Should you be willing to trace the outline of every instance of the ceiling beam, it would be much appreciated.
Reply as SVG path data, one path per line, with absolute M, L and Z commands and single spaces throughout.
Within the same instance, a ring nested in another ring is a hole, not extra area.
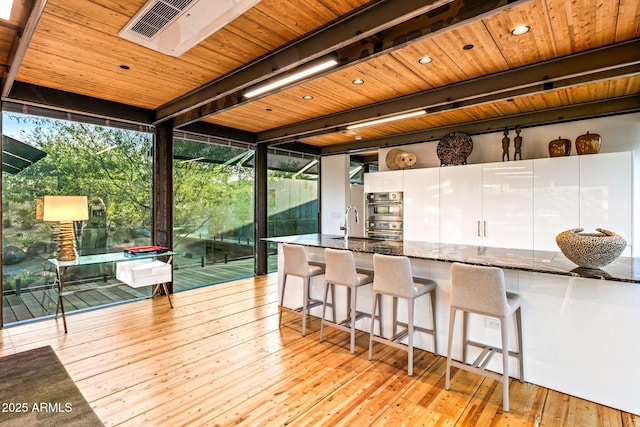
M 17 40 L 12 47 L 9 61 L 9 65 L 6 78 L 2 82 L 2 87 L 1 94 L 3 99 L 9 94 L 11 90 L 27 49 L 46 6 L 47 0 L 35 0 L 33 6 L 25 24 L 24 29 L 14 40 Z
M 215 136 L 215 138 L 229 141 L 240 142 L 251 144 L 255 144 L 256 140 L 255 134 L 250 132 L 228 127 L 202 122 L 196 122 L 178 129 L 181 131 L 193 133 L 208 136 Z
M 363 140 L 342 144 L 321 147 L 321 155 L 327 155 L 340 154 L 373 149 L 439 140 L 450 132 L 463 132 L 472 135 L 501 131 L 505 128 L 511 128 L 518 125 L 522 128 L 538 126 L 613 115 L 640 112 L 640 94 L 612 99 L 603 100 L 508 116 L 432 128 L 420 131 Z
M 452 0 L 391 0 L 376 2 L 358 10 L 266 56 L 255 61 L 243 68 L 231 73 L 161 107 L 157 110 L 156 123 L 173 117 L 177 128 L 246 102 L 242 92 L 248 87 L 269 79 L 328 54 L 338 53 L 340 67 L 312 77 L 317 78 L 330 72 L 400 48 L 410 43 L 511 8 L 527 3 L 532 0 Z
M 503 100 L 596 81 L 640 74 L 640 38 L 630 41 L 588 51 L 474 79 L 443 87 L 421 92 L 366 106 L 258 133 L 258 142 L 267 142 L 271 144 L 294 140 L 303 137 L 315 136 L 343 131 L 348 124 L 418 109 L 424 109 L 430 113 Z
M 5 101 L 29 106 L 42 107 L 54 110 L 96 117 L 106 120 L 117 120 L 135 124 L 152 125 L 154 114 L 153 110 L 146 109 L 129 105 L 63 91 L 25 83 L 19 81 L 14 83 L 10 92 Z

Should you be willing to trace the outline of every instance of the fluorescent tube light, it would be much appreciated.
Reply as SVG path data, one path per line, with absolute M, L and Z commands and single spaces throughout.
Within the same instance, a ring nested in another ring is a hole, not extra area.
M 13 0 L 1 0 L 0 3 L 0 19 L 9 20 L 11 15 Z
M 426 110 L 420 110 L 407 113 L 394 116 L 390 116 L 378 119 L 360 123 L 355 124 L 347 126 L 347 130 L 353 129 L 385 123 L 404 119 L 418 116 L 426 114 Z
M 338 61 L 336 59 L 332 58 L 309 68 L 300 71 L 285 77 L 276 80 L 270 83 L 252 90 L 251 90 L 244 94 L 245 97 L 250 98 L 270 91 L 306 77 L 320 72 L 337 65 Z

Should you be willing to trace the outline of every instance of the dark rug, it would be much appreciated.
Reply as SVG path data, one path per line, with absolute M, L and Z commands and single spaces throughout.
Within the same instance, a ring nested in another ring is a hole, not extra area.
M 32 426 L 42 427 L 49 426 L 80 426 L 84 427 L 103 426 L 103 424 L 91 408 L 51 347 L 47 346 L 0 358 L 0 425 L 4 427 L 13 426 L 27 427 Z

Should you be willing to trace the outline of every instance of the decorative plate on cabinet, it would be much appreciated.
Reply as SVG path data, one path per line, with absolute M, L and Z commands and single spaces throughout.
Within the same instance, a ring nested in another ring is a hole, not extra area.
M 463 132 L 451 132 L 442 138 L 437 147 L 437 155 L 441 162 L 441 166 L 456 165 L 461 165 L 466 164 L 466 160 L 473 150 L 473 144 L 470 136 Z

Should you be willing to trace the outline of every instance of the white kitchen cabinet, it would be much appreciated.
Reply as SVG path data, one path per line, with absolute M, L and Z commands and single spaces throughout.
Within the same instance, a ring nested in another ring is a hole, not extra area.
M 439 196 L 440 200 L 440 242 L 444 243 L 474 245 L 482 245 L 481 225 L 482 215 L 482 165 L 477 164 L 473 165 L 449 166 L 440 168 Z
M 593 232 L 597 228 L 603 228 L 614 232 L 626 239 L 629 246 L 632 241 L 632 208 L 633 204 L 632 179 L 632 169 L 633 157 L 631 152 L 621 152 L 579 156 L 580 192 L 580 227 L 584 228 L 585 232 Z M 628 247 L 622 255 L 630 254 L 631 247 Z
M 405 240 L 410 240 L 434 242 L 439 242 L 439 172 L 440 168 L 424 168 L 422 169 L 409 169 L 404 171 L 403 207 L 404 213 L 403 231 Z
M 528 160 L 484 164 L 482 180 L 483 190 L 482 213 L 482 234 L 484 246 L 526 249 L 531 249 L 533 245 L 533 160 Z
M 531 249 L 533 242 L 533 163 L 529 160 L 521 161 L 459 166 L 441 168 L 440 179 L 440 242 L 451 243 L 484 246 Z
M 631 256 L 633 212 L 633 152 L 622 152 L 469 165 L 382 172 L 365 174 L 365 192 L 388 191 L 404 191 L 404 239 L 481 246 L 558 251 L 554 236 L 564 230 L 581 227 L 590 233 L 601 227 L 615 232 L 627 240 L 628 246 L 623 255 Z
M 538 159 L 534 160 L 534 249 L 560 251 L 554 239 L 557 234 L 568 229 L 583 228 L 585 232 L 595 232 L 597 228 L 610 230 L 627 239 L 629 246 L 622 255 L 631 255 L 632 229 L 632 205 L 633 201 L 632 184 L 632 164 L 633 160 L 631 152 L 601 154 Z
M 403 171 L 401 170 L 387 171 L 368 173 L 364 174 L 364 189 L 365 193 L 376 192 L 403 191 Z
M 558 251 L 559 249 L 555 241 L 556 235 L 565 230 L 579 227 L 580 219 L 580 200 L 579 193 L 580 183 L 579 164 L 580 158 L 575 156 L 534 159 L 534 238 L 533 245 L 534 250 Z

